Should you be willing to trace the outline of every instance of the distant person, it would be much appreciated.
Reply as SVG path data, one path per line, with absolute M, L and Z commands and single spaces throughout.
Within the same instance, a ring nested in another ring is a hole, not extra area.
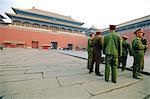
M 3 46 L 1 44 L 0 46 L 0 50 L 3 50 Z
M 113 83 L 116 83 L 117 81 L 117 73 L 118 61 L 118 57 L 121 57 L 122 55 L 122 39 L 120 35 L 115 32 L 115 30 L 116 26 L 114 25 L 110 25 L 109 29 L 110 33 L 108 35 L 104 36 L 104 39 L 103 52 L 106 56 L 105 72 L 105 81 L 109 82 L 110 70 L 111 67 L 111 78 L 113 79 L 111 79 Z
M 95 36 L 93 32 L 92 34 L 91 32 L 90 37 L 88 40 L 87 48 L 88 56 L 87 69 L 91 68 L 90 67 L 91 62 L 92 64 L 92 55 L 93 51 L 92 44 L 94 36 Z
M 121 62 L 122 64 L 122 68 L 121 66 L 122 71 L 124 71 L 126 67 L 127 57 L 129 52 L 130 57 L 131 55 L 131 47 L 129 43 L 127 42 L 128 36 L 124 35 L 122 35 L 122 40 L 123 38 L 122 45 L 122 56 L 120 61 L 119 59 L 119 66 Z
M 139 29 L 135 31 L 134 34 L 136 35 L 133 41 L 132 42 L 132 53 L 134 58 L 133 67 L 133 78 L 140 79 L 139 76 L 142 76 L 140 72 L 141 72 L 142 66 L 144 66 L 144 49 L 147 49 L 148 45 L 144 45 L 142 42 L 142 38 L 144 33 L 142 29 Z
M 101 60 L 101 56 L 102 44 L 102 38 L 101 33 L 102 32 L 98 31 L 97 30 L 96 35 L 93 40 L 92 47 L 93 45 L 93 53 L 92 58 L 92 62 L 90 66 L 89 73 L 93 72 L 93 67 L 95 62 L 95 75 L 102 76 L 104 76 L 100 73 L 99 69 Z

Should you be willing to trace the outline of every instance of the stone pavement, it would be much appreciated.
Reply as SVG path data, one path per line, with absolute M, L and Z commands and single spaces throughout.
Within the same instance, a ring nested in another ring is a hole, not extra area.
M 86 70 L 86 65 L 87 61 L 82 59 L 62 54 L 52 50 L 29 49 L 5 49 L 0 52 L 0 96 L 3 99 L 128 99 L 141 99 L 145 97 L 150 98 L 150 77 L 144 75 L 143 80 L 132 79 L 132 72 L 128 71 L 120 72 L 122 71 L 118 70 L 118 80 L 117 85 L 111 82 L 105 82 L 103 77 L 96 76 L 95 73 L 89 74 L 87 68 Z M 100 70 L 104 75 L 104 66 L 102 63 Z

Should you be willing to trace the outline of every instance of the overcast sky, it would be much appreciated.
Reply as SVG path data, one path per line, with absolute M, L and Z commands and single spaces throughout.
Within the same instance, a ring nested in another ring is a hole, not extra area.
M 5 12 L 13 12 L 11 8 L 12 7 L 23 9 L 29 9 L 33 7 L 33 6 L 38 9 L 39 9 L 56 13 L 68 16 L 70 16 L 74 19 L 78 21 L 86 23 L 83 26 L 88 28 L 92 26 L 93 25 L 98 28 L 100 29 L 107 28 L 109 24 L 115 24 L 115 25 L 132 20 L 138 18 L 148 15 L 150 15 L 150 0 L 0 0 L 0 14 L 1 14 L 6 17 Z M 4 20 L 7 21 L 9 20 Z

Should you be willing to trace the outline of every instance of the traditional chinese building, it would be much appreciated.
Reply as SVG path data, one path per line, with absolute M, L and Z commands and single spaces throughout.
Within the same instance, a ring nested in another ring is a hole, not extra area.
M 6 13 L 6 14 L 11 20 L 12 21 L 10 25 L 6 26 L 1 26 L 0 29 L 2 37 L 2 38 L 0 41 L 0 43 L 4 45 L 6 47 L 20 47 L 39 48 L 46 48 L 50 47 L 55 49 L 60 48 L 68 48 L 73 49 L 77 47 L 80 48 L 84 48 L 86 47 L 87 37 L 82 33 L 87 29 L 81 26 L 85 23 L 77 21 L 73 19 L 69 16 L 66 16 L 54 13 L 41 10 L 37 9 L 33 7 L 33 8 L 28 10 L 24 10 L 16 8 L 12 8 L 15 13 L 16 14 L 10 13 Z
M 123 23 L 117 25 L 116 30 L 116 31 L 122 35 L 124 34 L 128 36 L 130 38 L 128 39 L 130 43 L 131 43 L 135 35 L 134 36 L 134 31 L 140 28 L 142 28 L 143 29 L 145 33 L 145 37 L 148 41 L 149 49 L 147 50 L 150 50 L 150 15 L 146 16 L 133 20 Z M 108 33 L 108 28 L 102 30 L 102 34 L 104 35 Z
M 10 24 L 4 23 L 2 19 L 4 18 L 4 17 L 0 15 L 0 45 L 2 45 L 6 47 L 13 47 L 34 48 L 46 48 L 46 49 L 50 47 L 55 49 L 60 48 L 68 48 L 72 49 L 79 48 L 86 48 L 87 44 L 87 37 L 90 33 L 95 33 L 98 29 L 93 26 L 92 27 L 88 29 L 81 26 L 85 23 L 79 22 L 73 19 L 69 16 L 66 16 L 58 14 L 37 9 L 33 7 L 32 9 L 26 10 L 16 8 L 12 8 L 15 13 L 6 13 L 7 16 L 11 18 L 11 22 Z M 134 37 L 134 33 L 133 32 L 139 28 L 143 29 L 145 33 L 145 36 L 148 41 L 149 47 L 150 45 L 150 15 L 120 24 L 117 25 L 116 31 L 122 35 L 122 34 L 126 34 L 129 38 L 129 42 L 131 42 L 132 41 Z M 108 33 L 108 28 L 104 29 L 102 29 L 102 34 L 104 35 Z M 87 36 L 85 36 L 86 35 L 82 33 L 85 32 L 86 34 Z M 150 51 L 150 46 L 149 49 Z
M 86 36 L 88 36 L 92 33 L 96 34 L 96 31 L 100 30 L 99 29 L 92 25 L 90 28 L 85 31 Z
M 1 15 L 0 16 L 0 24 L 6 23 L 2 20 L 6 18 Z

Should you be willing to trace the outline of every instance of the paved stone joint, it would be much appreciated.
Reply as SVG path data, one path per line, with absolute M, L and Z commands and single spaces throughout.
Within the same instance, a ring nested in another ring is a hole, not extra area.
M 86 66 L 87 60 L 85 60 L 62 54 L 52 50 L 29 49 L 5 49 L 0 51 L 0 55 L 3 57 L 0 57 L 0 99 L 61 99 L 77 98 L 82 99 L 82 98 L 89 99 L 116 99 L 126 99 L 128 95 L 128 97 L 134 99 L 141 99 L 145 97 L 149 97 L 150 91 L 150 85 L 149 87 L 150 80 L 150 76 L 144 76 L 142 80 L 137 80 L 132 78 L 132 72 L 128 71 L 121 72 L 121 70 L 118 71 L 118 80 L 117 85 L 111 82 L 105 82 L 103 77 L 96 76 L 95 73 L 89 74 Z M 101 64 L 100 70 L 104 75 L 104 66 L 105 65 Z

